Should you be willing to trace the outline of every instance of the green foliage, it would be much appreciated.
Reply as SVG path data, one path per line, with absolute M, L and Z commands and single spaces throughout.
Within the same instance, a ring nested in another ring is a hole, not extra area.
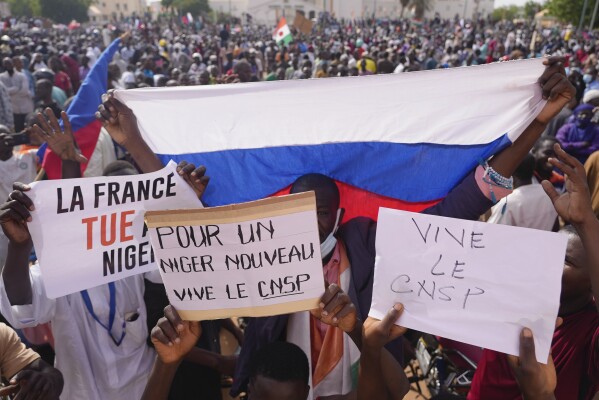
M 88 20 L 87 11 L 92 0 L 8 0 L 12 15 L 18 16 L 42 16 L 59 23 L 68 23 L 74 19 L 78 21 L 84 21 Z
M 41 9 L 40 5 L 39 0 L 8 0 L 8 4 L 9 4 L 12 15 L 19 16 L 28 16 L 28 17 L 41 15 Z
M 512 20 L 519 17 L 522 11 L 521 8 L 515 5 L 505 6 L 494 9 L 492 16 L 494 21 L 503 20 Z
M 88 18 L 87 12 L 92 0 L 39 0 L 41 7 L 41 15 L 59 23 L 64 23 L 66 24 L 73 20 L 82 21 L 86 21 Z
M 177 8 L 180 12 L 184 13 L 188 12 L 195 16 L 202 13 L 206 13 L 210 12 L 210 8 L 207 0 L 165 0 L 172 2 L 172 7 Z M 164 0 L 162 0 L 164 5 Z
M 532 0 L 528 0 L 523 7 L 524 16 L 527 18 L 532 19 L 539 12 L 543 9 L 543 7 L 541 3 Z
M 584 6 L 584 0 L 547 0 L 546 7 L 549 11 L 550 15 L 554 16 L 563 21 L 571 23 L 577 26 Z M 589 0 L 584 19 L 584 26 L 586 27 L 590 22 L 595 2 L 593 0 Z

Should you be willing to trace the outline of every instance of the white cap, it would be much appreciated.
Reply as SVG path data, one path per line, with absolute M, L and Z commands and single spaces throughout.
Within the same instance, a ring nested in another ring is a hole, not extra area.
M 589 103 L 589 102 L 598 98 L 599 98 L 599 90 L 590 90 L 584 95 L 583 99 L 583 103 Z

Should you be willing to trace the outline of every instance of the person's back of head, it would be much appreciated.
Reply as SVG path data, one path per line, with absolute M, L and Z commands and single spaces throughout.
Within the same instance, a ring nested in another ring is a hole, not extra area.
M 307 356 L 299 347 L 291 343 L 283 342 L 274 342 L 265 346 L 254 356 L 250 368 L 249 399 L 274 400 L 306 400 L 309 393 L 309 379 L 310 369 Z

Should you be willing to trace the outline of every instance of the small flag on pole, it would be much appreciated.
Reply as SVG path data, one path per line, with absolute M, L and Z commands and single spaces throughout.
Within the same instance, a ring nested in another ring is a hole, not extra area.
M 293 37 L 289 28 L 286 21 L 285 17 L 282 17 L 277 26 L 273 34 L 273 38 L 278 44 L 282 42 L 286 45 L 293 41 Z

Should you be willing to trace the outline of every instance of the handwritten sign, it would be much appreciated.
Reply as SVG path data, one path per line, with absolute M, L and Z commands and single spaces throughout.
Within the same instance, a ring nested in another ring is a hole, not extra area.
M 190 320 L 214 319 L 235 316 L 267 316 L 309 310 L 317 307 L 320 297 L 324 291 L 324 282 L 315 207 L 314 192 L 266 199 L 254 202 L 199 210 L 186 210 L 163 212 L 146 212 L 146 219 L 160 272 L 171 304 L 175 306 L 183 318 Z
M 376 240 L 377 257 L 375 267 L 373 299 L 370 315 L 381 320 L 395 302 L 404 303 L 405 311 L 397 323 L 405 327 L 513 355 L 518 355 L 520 330 L 528 326 L 534 333 L 537 361 L 546 363 L 549 352 L 559 305 L 562 272 L 567 240 L 565 235 L 542 231 L 440 217 L 380 208 Z
M 32 189 L 28 194 L 35 206 L 29 227 L 39 261 L 47 296 L 55 298 L 152 270 L 157 269 L 143 217 L 145 210 L 160 210 L 187 207 L 202 207 L 192 188 L 176 173 L 176 163 L 170 162 L 163 170 L 152 173 L 140 175 L 41 181 L 31 185 Z

